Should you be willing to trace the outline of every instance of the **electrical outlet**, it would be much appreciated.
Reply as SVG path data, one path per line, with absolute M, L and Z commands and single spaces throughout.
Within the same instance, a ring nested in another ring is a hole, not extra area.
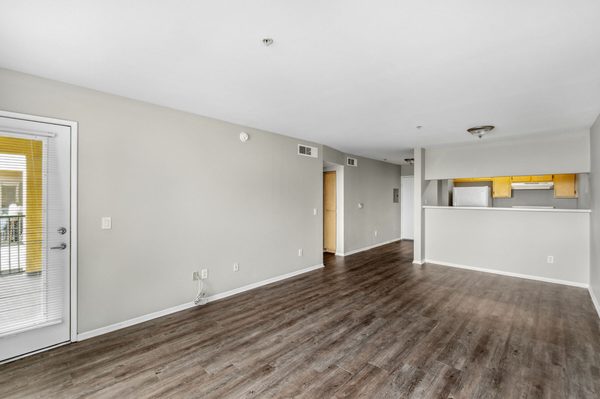
M 376 229 L 374 232 L 374 236 L 377 237 L 378 236 L 378 232 Z
M 299 257 L 303 256 L 303 249 L 299 249 L 298 251 L 298 255 Z
M 554 262 L 554 256 L 551 256 L 551 255 L 547 257 L 547 263 L 549 264 L 553 264 Z
M 317 215 L 318 211 L 317 212 L 317 208 L 313 208 L 313 215 Z
M 194 271 L 193 274 L 193 281 L 197 281 L 200 280 L 200 273 L 198 271 Z
M 207 279 L 208 277 L 208 269 L 201 269 L 201 279 Z
M 234 263 L 233 266 L 233 270 L 234 272 L 238 272 L 239 270 L 239 265 L 238 263 Z

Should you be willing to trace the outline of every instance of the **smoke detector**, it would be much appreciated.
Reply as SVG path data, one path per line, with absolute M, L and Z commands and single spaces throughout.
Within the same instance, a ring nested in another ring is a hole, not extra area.
M 496 126 L 490 125 L 485 125 L 481 126 L 477 126 L 467 129 L 467 132 L 481 139 L 482 137 L 492 131 L 495 127 Z

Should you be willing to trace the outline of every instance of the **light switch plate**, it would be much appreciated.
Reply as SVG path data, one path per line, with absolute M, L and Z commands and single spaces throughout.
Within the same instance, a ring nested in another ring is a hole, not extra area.
M 112 227 L 112 222 L 111 217 L 102 217 L 101 222 L 101 228 L 104 229 L 111 229 Z

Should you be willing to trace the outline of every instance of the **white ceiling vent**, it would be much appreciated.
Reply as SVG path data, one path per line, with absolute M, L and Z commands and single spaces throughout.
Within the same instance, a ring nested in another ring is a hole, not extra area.
M 357 159 L 353 158 L 347 157 L 347 162 L 346 162 L 348 166 L 358 167 L 357 166 Z
M 314 158 L 318 158 L 318 148 L 300 144 L 298 144 L 298 155 L 310 157 Z

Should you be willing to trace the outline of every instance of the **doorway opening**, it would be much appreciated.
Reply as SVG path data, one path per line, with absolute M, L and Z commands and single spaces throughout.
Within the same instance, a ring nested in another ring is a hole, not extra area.
M 344 166 L 324 161 L 323 171 L 323 252 L 338 255 L 344 255 L 344 193 L 343 189 L 344 173 Z
M 323 174 L 323 251 L 329 253 L 336 253 L 337 223 L 337 212 L 336 208 L 337 192 L 336 185 L 337 181 L 336 176 L 336 171 L 325 171 Z

